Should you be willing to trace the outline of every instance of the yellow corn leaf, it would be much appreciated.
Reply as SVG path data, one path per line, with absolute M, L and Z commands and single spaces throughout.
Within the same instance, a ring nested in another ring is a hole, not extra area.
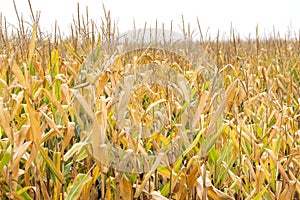
M 2 89 L 8 90 L 8 86 L 6 82 L 6 81 L 1 78 L 0 79 L 0 85 L 4 88 Z
M 31 139 L 33 139 L 33 142 L 38 149 L 41 143 L 41 137 L 39 117 L 37 112 L 32 104 L 32 103 L 28 95 L 26 94 L 25 93 L 25 98 L 27 105 L 28 112 L 30 121 L 30 127 Z
M 27 150 L 32 143 L 31 140 L 30 142 L 26 142 L 23 144 L 17 147 L 17 149 L 15 153 L 14 154 L 13 159 L 13 163 L 12 167 L 13 169 L 16 168 L 18 169 L 20 167 L 18 167 L 20 160 L 23 155 Z
M 37 23 L 35 22 L 33 26 L 32 35 L 31 41 L 30 43 L 27 63 L 27 66 L 30 66 L 32 59 L 35 49 L 36 36 L 37 28 Z
M 64 150 L 69 144 L 72 138 L 75 134 L 75 122 L 68 122 L 67 127 L 67 131 L 64 137 L 62 144 L 61 152 L 64 152 Z
M 158 166 L 161 161 L 164 157 L 165 155 L 162 153 L 158 155 L 155 162 L 151 168 L 151 169 L 145 176 L 143 181 L 141 185 L 138 186 L 136 192 L 134 196 L 134 198 L 138 198 L 142 192 L 145 186 L 148 182 L 148 181 L 151 177 L 155 170 Z
M 45 117 L 45 118 L 48 124 L 51 128 L 55 130 L 56 133 L 62 138 L 63 138 L 63 134 L 58 130 L 57 126 L 52 118 L 51 120 L 50 117 L 46 116 L 48 115 L 46 114 L 42 111 L 39 112 Z
M 229 105 L 233 104 L 233 100 L 236 95 L 236 91 L 237 89 L 236 84 L 238 80 L 237 78 L 233 83 L 230 84 L 226 90 L 225 95 L 226 93 L 226 101 L 229 103 L 231 104 Z
M 90 104 L 87 101 L 80 93 L 79 91 L 75 89 L 71 89 L 71 91 L 76 98 L 77 100 L 83 108 L 87 114 L 88 114 L 91 119 L 94 119 L 94 114 Z
M 293 199 L 293 196 L 295 192 L 296 188 L 296 181 L 288 181 L 288 184 L 285 185 L 285 188 L 281 194 L 280 193 L 279 200 Z
M 203 176 L 201 175 L 197 180 L 197 193 L 199 198 L 202 199 L 203 195 L 205 189 L 207 190 L 207 194 L 209 197 L 215 200 L 231 200 L 235 199 L 231 197 L 223 192 L 219 190 L 213 186 L 210 179 L 209 180 L 210 174 L 210 172 L 206 170 L 206 172 L 204 172 L 204 162 L 201 167 L 202 171 L 202 175 L 204 173 L 206 173 L 206 178 L 205 183 L 206 189 L 205 187 L 204 189 L 203 180 Z M 206 197 L 207 200 L 207 195 Z
M 152 108 L 161 103 L 166 102 L 166 100 L 164 99 L 159 99 L 159 100 L 152 103 L 151 103 L 142 116 L 142 120 L 145 116 Z
M 39 151 L 40 153 L 47 165 L 50 169 L 50 170 L 57 179 L 58 177 L 59 182 L 61 183 L 65 183 L 65 180 L 63 176 L 60 171 L 56 168 L 52 160 L 50 160 L 50 159 L 46 154 L 44 150 L 45 149 L 40 148 Z
M 29 87 L 29 86 L 27 81 L 26 81 L 25 77 L 22 72 L 20 68 L 17 64 L 18 63 L 14 62 L 12 67 L 12 71 L 15 75 L 17 78 L 19 83 L 22 85 L 25 90 L 30 88 Z
M 256 193 L 260 193 L 258 192 L 261 191 L 263 185 L 264 179 L 264 171 L 262 167 L 260 166 L 256 166 Z
M 240 190 L 243 190 L 243 186 L 239 177 L 238 177 L 227 167 L 226 163 L 222 161 L 222 165 L 221 163 L 222 167 L 224 167 L 226 169 L 230 177 L 234 182 L 234 184 L 238 184 L 237 185 Z
M 78 54 L 76 53 L 74 48 L 71 44 L 70 41 L 67 45 L 64 41 L 61 41 L 64 46 L 66 47 L 67 51 L 73 55 L 80 64 L 82 61 L 82 60 Z
M 208 192 L 207 192 L 209 197 L 215 200 L 234 200 L 234 198 L 217 189 L 213 186 L 208 186 Z
M 66 112 L 63 107 L 60 103 L 61 102 L 56 101 L 58 100 L 54 98 L 49 91 L 44 88 L 42 90 L 44 95 L 49 99 L 49 101 L 53 103 L 56 107 L 60 113 L 60 114 L 63 119 L 66 125 L 69 122 L 68 117 L 66 113 Z M 71 91 L 72 93 L 72 90 Z
M 5 111 L 3 99 L 0 95 L 0 125 L 4 130 L 5 133 L 9 140 L 10 141 L 12 142 L 13 141 L 12 138 L 13 140 L 12 131 L 8 119 L 6 118 L 4 114 Z
M 73 156 L 73 155 L 81 150 L 81 148 L 87 144 L 86 142 L 79 142 L 81 143 L 77 143 L 72 146 L 72 148 L 67 151 L 63 157 L 63 160 L 66 161 Z
M 101 96 L 99 95 L 103 92 L 105 85 L 107 82 L 109 78 L 108 74 L 107 73 L 109 72 L 104 72 L 104 73 L 101 78 L 100 78 L 98 83 L 96 87 L 96 96 Z
M 131 200 L 132 198 L 133 193 L 132 189 L 132 186 L 130 182 L 123 176 L 122 177 L 120 181 L 120 196 L 123 198 L 121 199 L 128 200 L 126 199 Z
M 88 182 L 92 180 L 92 179 L 93 178 L 86 174 L 81 174 L 81 173 L 76 176 L 76 177 L 70 188 L 70 191 L 67 197 L 67 200 L 75 200 L 79 199 L 82 191 L 83 191 L 84 187 Z
M 197 124 L 199 121 L 200 115 L 203 114 L 204 109 L 207 105 L 207 103 L 206 103 L 208 99 L 209 95 L 210 94 L 206 91 L 201 95 L 199 104 L 192 123 L 192 130 L 194 130 L 195 129 Z
M 268 186 L 267 184 L 266 186 L 262 188 L 259 192 L 253 199 L 254 200 L 258 200 L 262 199 L 262 196 L 266 193 Z
M 278 168 L 280 172 L 283 176 L 286 181 L 289 181 L 289 178 L 280 162 L 278 161 L 276 156 L 274 152 L 271 150 L 267 148 L 265 148 L 265 149 L 269 154 L 272 160 L 276 165 Z

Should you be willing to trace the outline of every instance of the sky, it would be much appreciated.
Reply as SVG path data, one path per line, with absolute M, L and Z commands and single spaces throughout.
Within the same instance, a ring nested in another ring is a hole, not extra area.
M 79 2 L 80 8 L 80 13 L 85 15 L 86 7 L 88 7 L 89 13 L 89 17 L 99 25 L 103 16 L 103 9 L 102 4 L 104 4 L 106 10 L 110 10 L 112 19 L 116 21 L 120 32 L 124 32 L 132 29 L 134 20 L 137 28 L 143 28 L 146 20 L 148 27 L 154 27 L 157 19 L 160 28 L 163 22 L 166 29 L 170 27 L 171 21 L 173 21 L 173 30 L 180 32 L 182 27 L 182 14 L 184 17 L 185 23 L 190 22 L 192 30 L 198 31 L 197 16 L 199 20 L 203 34 L 207 33 L 213 37 L 217 35 L 218 29 L 222 37 L 229 37 L 231 24 L 237 33 L 242 37 L 255 36 L 255 30 L 258 23 L 259 33 L 262 37 L 266 36 L 273 35 L 273 28 L 283 36 L 289 33 L 293 36 L 296 31 L 298 36 L 300 25 L 300 1 L 298 0 L 199 0 L 175 0 L 171 1 L 167 0 L 82 0 L 31 0 L 32 7 L 34 12 L 40 11 L 41 15 L 40 20 L 40 25 L 43 30 L 52 33 L 56 19 L 62 33 L 68 34 L 70 30 L 70 25 L 73 21 L 73 17 L 77 17 L 77 2 Z M 17 19 L 14 7 L 13 0 L 0 0 L 0 11 L 2 15 L 11 26 L 18 27 Z M 28 0 L 15 0 L 18 11 L 25 21 L 32 22 L 31 17 Z

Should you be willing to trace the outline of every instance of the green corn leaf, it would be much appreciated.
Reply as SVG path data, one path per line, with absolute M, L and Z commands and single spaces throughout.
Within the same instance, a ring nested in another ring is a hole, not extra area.
M 22 196 L 25 200 L 32 200 L 32 198 L 28 195 L 27 190 L 31 189 L 35 189 L 34 188 L 33 186 L 28 186 L 21 188 L 22 187 L 18 185 L 17 190 L 18 188 L 17 193 L 17 194 Z
M 2 158 L 0 162 L 0 172 L 6 164 L 10 161 L 11 157 L 11 146 L 9 146 L 5 152 L 3 157 Z

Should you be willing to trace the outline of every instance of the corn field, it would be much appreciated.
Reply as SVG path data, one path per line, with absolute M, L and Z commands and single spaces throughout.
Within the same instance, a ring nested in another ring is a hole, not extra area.
M 261 38 L 258 26 L 255 39 L 241 39 L 232 27 L 229 39 L 223 40 L 217 35 L 213 37 L 204 35 L 199 22 L 197 40 L 187 39 L 185 43 L 170 41 L 164 42 L 165 46 L 150 46 L 142 35 L 141 40 L 126 41 L 122 47 L 118 42 L 122 37 L 109 12 L 104 9 L 104 18 L 99 26 L 88 16 L 88 11 L 82 16 L 78 8 L 78 18 L 71 24 L 69 37 L 61 36 L 58 24 L 50 36 L 43 33 L 40 28 L 39 17 L 32 14 L 33 22 L 27 29 L 23 20 L 19 19 L 19 28 L 9 29 L 5 16 L 0 17 L 0 199 L 155 199 L 159 200 L 170 199 L 299 199 L 300 185 L 300 37 L 284 38 L 275 31 L 269 38 Z M 157 25 L 152 31 L 153 38 L 157 36 L 158 30 L 162 30 L 163 40 L 167 40 L 166 34 L 172 34 L 172 26 Z M 194 36 L 191 28 L 182 18 L 182 34 L 185 39 Z M 151 160 L 146 156 L 149 152 L 158 154 Z M 169 152 L 168 156 L 157 153 L 162 151 Z M 141 138 L 141 129 L 146 136 Z

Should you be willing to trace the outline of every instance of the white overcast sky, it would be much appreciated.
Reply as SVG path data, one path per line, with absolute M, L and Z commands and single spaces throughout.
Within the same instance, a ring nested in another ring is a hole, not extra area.
M 178 32 L 181 25 L 181 15 L 183 15 L 186 22 L 190 22 L 193 29 L 197 29 L 197 22 L 196 17 L 198 17 L 204 33 L 209 27 L 209 33 L 214 37 L 218 29 L 222 35 L 229 35 L 231 23 L 235 29 L 242 36 L 255 35 L 255 28 L 257 23 L 259 26 L 259 31 L 262 36 L 272 34 L 273 27 L 283 35 L 289 30 L 296 31 L 298 36 L 300 25 L 300 0 L 180 0 L 175 0 L 171 1 L 167 0 L 79 0 L 30 0 L 34 11 L 41 11 L 41 15 L 40 24 L 43 30 L 48 31 L 49 33 L 53 32 L 53 26 L 56 19 L 62 32 L 68 33 L 70 23 L 72 23 L 73 16 L 77 17 L 77 2 L 80 2 L 80 10 L 81 14 L 85 14 L 86 5 L 88 6 L 90 19 L 91 18 L 100 24 L 103 14 L 102 3 L 104 3 L 106 9 L 111 11 L 112 19 L 118 22 L 118 27 L 121 32 L 132 29 L 134 19 L 138 28 L 143 28 L 145 21 L 154 28 L 156 18 L 159 23 L 165 22 L 165 28 L 168 28 L 171 20 L 173 20 L 173 26 Z M 0 11 L 10 24 L 17 26 L 17 22 L 13 4 L 13 0 L 0 0 Z M 18 11 L 26 21 L 30 21 L 30 11 L 27 0 L 15 0 Z

